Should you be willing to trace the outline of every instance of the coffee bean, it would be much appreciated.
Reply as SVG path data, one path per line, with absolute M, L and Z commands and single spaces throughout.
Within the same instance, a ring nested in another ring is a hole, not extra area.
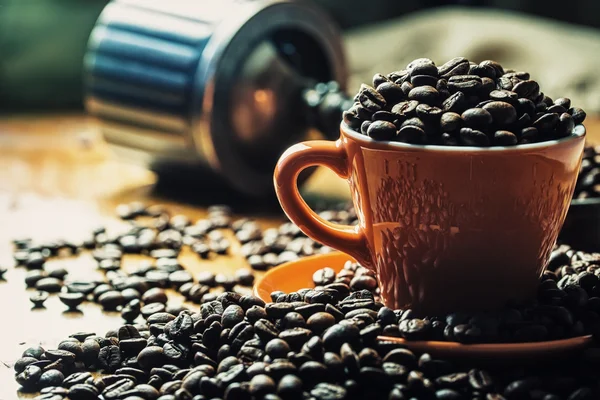
M 222 324 L 224 328 L 232 328 L 244 319 L 244 310 L 238 305 L 232 304 L 227 307 L 224 311 L 222 315 Z
M 47 277 L 45 278 L 38 279 L 35 285 L 36 290 L 51 293 L 56 293 L 60 292 L 62 285 L 62 281 L 56 278 Z
M 511 399 L 515 399 L 522 398 L 528 395 L 529 392 L 541 386 L 541 382 L 535 378 L 528 378 L 530 379 L 518 380 L 514 381 L 507 385 L 503 393 L 506 398 Z
M 461 117 L 467 127 L 475 129 L 485 129 L 493 122 L 493 118 L 490 112 L 483 108 L 472 108 L 467 110 L 462 113 Z
M 555 129 L 558 124 L 559 120 L 559 116 L 555 114 L 551 113 L 547 113 L 533 122 L 533 127 L 535 127 L 539 132 L 543 134 L 548 133 Z
M 413 144 L 424 144 L 426 141 L 426 135 L 424 130 L 416 126 L 412 125 L 406 125 L 399 130 L 396 139 L 398 141 Z
M 409 101 L 404 101 L 396 104 L 392 107 L 391 112 L 404 120 L 404 119 L 409 118 L 416 116 L 416 109 L 419 103 L 418 101 L 413 100 Z
M 456 113 L 452 112 L 446 112 L 441 115 L 440 120 L 440 130 L 444 132 L 453 132 L 458 130 L 462 127 L 464 123 L 460 115 Z
M 308 318 L 307 323 L 307 327 L 311 330 L 316 334 L 319 335 L 321 334 L 330 327 L 334 325 L 336 322 L 335 318 L 330 314 L 326 312 L 319 312 L 314 314 Z
M 312 333 L 311 331 L 305 328 L 299 327 L 294 327 L 284 330 L 279 333 L 279 338 L 287 342 L 290 347 L 297 350 L 301 348 L 304 343 L 311 337 Z
M 358 99 L 361 106 L 365 108 L 371 114 L 384 108 L 387 104 L 385 98 L 380 94 L 372 87 L 364 84 L 362 84 L 358 94 Z
M 140 367 L 145 370 L 149 370 L 155 367 L 159 366 L 163 364 L 164 357 L 164 353 L 162 348 L 157 346 L 148 346 L 139 353 L 137 357 L 137 361 Z
M 438 68 L 438 73 L 441 78 L 447 79 L 453 76 L 467 74 L 469 70 L 469 61 L 462 57 L 457 57 L 447 62 Z
M 364 135 L 368 135 L 368 130 L 369 128 L 373 122 L 374 121 L 366 120 L 364 121 L 363 121 L 360 127 L 360 132 Z
M 405 99 L 406 97 L 400 85 L 390 81 L 385 81 L 387 82 L 382 82 L 378 85 L 376 87 L 377 92 L 384 98 L 387 104 L 395 104 Z
M 475 75 L 453 75 L 448 80 L 448 87 L 451 93 L 454 92 L 460 91 L 466 94 L 475 94 L 480 89 L 482 85 L 482 81 L 480 76 Z
M 521 135 L 521 141 L 525 141 L 525 143 L 533 143 L 538 141 L 540 136 L 537 128 L 533 127 L 527 127 L 529 128 L 524 128 L 521 132 L 520 137 Z
M 539 84 L 535 81 L 531 80 L 527 80 L 516 83 L 512 89 L 513 92 L 517 93 L 518 97 L 525 98 L 532 100 L 536 99 L 540 92 Z
M 29 252 L 24 263 L 27 269 L 31 270 L 38 269 L 42 269 L 44 265 L 46 260 L 44 256 L 41 252 L 35 251 Z
M 293 375 L 286 375 L 282 377 L 277 386 L 277 394 L 283 399 L 302 399 L 302 389 L 303 383 L 297 376 Z
M 14 369 L 17 374 L 23 372 L 27 366 L 38 361 L 38 360 L 39 359 L 28 356 L 23 356 L 15 362 L 13 369 L 14 367 Z
M 102 306 L 105 311 L 115 311 L 120 306 L 124 304 L 124 298 L 120 291 L 111 290 L 101 295 L 98 299 L 98 303 Z
M 135 387 L 135 383 L 132 379 L 123 377 L 125 378 L 118 379 L 114 382 L 106 386 L 102 393 L 103 397 L 107 400 L 119 399 L 123 396 L 128 396 L 124 394 Z
M 94 400 L 98 398 L 99 393 L 95 386 L 85 383 L 83 384 L 75 384 L 69 388 L 69 399 L 76 400 Z
M 461 113 L 467 109 L 468 105 L 465 94 L 462 92 L 456 92 L 442 102 L 442 110 L 445 112 Z
M 319 400 L 341 400 L 347 398 L 347 391 L 344 387 L 334 384 L 322 382 L 317 384 L 310 392 L 311 396 Z
M 570 135 L 574 128 L 575 124 L 573 119 L 569 113 L 563 113 L 559 116 L 559 120 L 557 124 L 555 132 L 558 138 L 565 137 Z
M 120 350 L 118 346 L 107 346 L 100 349 L 98 357 L 98 366 L 102 369 L 107 372 L 113 372 L 120 367 L 121 359 Z
M 317 270 L 313 275 L 313 281 L 316 286 L 323 286 L 328 284 L 333 283 L 336 277 L 336 272 L 331 268 L 327 267 L 322 269 Z
M 440 94 L 434 87 L 430 86 L 417 86 L 410 91 L 408 95 L 409 100 L 412 100 L 430 105 L 434 105 L 438 104 L 440 98 Z
M 573 117 L 573 121 L 575 125 L 578 125 L 583 123 L 586 117 L 586 113 L 581 108 L 575 107 L 573 107 L 569 109 L 568 113 Z
M 327 351 L 332 351 L 337 352 L 343 343 L 354 343 L 358 340 L 360 331 L 356 326 L 352 325 L 348 325 L 336 324 L 327 329 L 324 333 L 322 337 L 323 337 L 324 346 Z
M 253 273 L 249 270 L 244 268 L 242 269 L 238 269 L 235 273 L 235 277 L 236 283 L 242 286 L 252 286 L 254 283 L 255 278 Z
M 271 318 L 277 318 L 277 319 L 285 317 L 289 313 L 293 311 L 294 307 L 289 303 L 283 303 L 277 302 L 279 303 L 273 303 L 267 304 L 265 308 L 267 315 Z
M 442 114 L 442 110 L 438 107 L 432 106 L 425 104 L 419 104 L 416 109 L 417 115 L 420 119 L 426 123 L 438 125 Z
M 471 75 L 476 75 L 481 77 L 482 78 L 488 78 L 492 79 L 492 80 L 496 78 L 496 69 L 490 65 L 488 64 L 478 64 L 480 65 L 475 65 L 470 67 L 468 74 Z
M 437 390 L 435 393 L 435 398 L 441 400 L 460 400 L 464 398 L 462 394 L 459 392 L 452 389 L 440 389 L 442 390 Z
M 48 299 L 49 295 L 49 293 L 45 291 L 36 291 L 31 294 L 29 298 L 32 303 L 34 304 L 34 308 L 41 308 L 44 306 L 44 302 Z
M 379 121 L 374 121 L 368 126 L 367 133 L 368 136 L 376 140 L 390 140 L 394 138 L 396 134 L 396 126 L 392 123 L 387 121 L 377 120 Z
M 518 100 L 518 95 L 514 92 L 509 90 L 505 90 L 501 89 L 502 90 L 495 90 L 491 92 L 490 92 L 489 96 L 491 100 L 496 101 L 506 102 L 512 105 L 513 105 L 517 104 Z
M 499 130 L 494 133 L 494 136 L 493 141 L 494 145 L 503 146 L 509 146 L 516 145 L 518 141 L 518 138 L 512 132 L 505 130 Z
M 36 366 L 32 365 L 27 365 L 23 371 L 16 376 L 16 380 L 18 384 L 22 386 L 26 390 L 31 390 L 35 388 L 42 374 L 42 369 Z
M 488 137 L 482 131 L 474 129 L 468 128 L 460 128 L 459 140 L 460 144 L 466 146 L 478 146 L 483 147 L 488 146 L 490 142 Z
M 483 109 L 487 111 L 491 114 L 493 122 L 494 123 L 501 126 L 506 126 L 516 121 L 517 117 L 517 112 L 515 108 L 510 104 L 506 102 L 500 101 L 493 101 L 483 106 Z
M 64 377 L 63 373 L 60 371 L 54 369 L 43 372 L 38 381 L 37 384 L 40 388 L 43 388 L 53 386 L 59 386 L 63 383 Z
M 59 297 L 60 301 L 64 304 L 71 310 L 76 309 L 86 298 L 86 296 L 82 293 L 59 293 L 58 297 Z

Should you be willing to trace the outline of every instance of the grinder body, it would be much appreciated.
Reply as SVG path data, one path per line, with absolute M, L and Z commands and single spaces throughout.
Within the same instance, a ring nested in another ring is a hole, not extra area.
M 241 194 L 260 197 L 272 195 L 272 172 L 278 157 L 289 146 L 314 134 L 314 118 L 309 117 L 315 105 L 307 101 L 307 92 L 319 82 L 336 81 L 339 94 L 344 90 L 347 74 L 340 35 L 331 20 L 320 10 L 304 2 L 289 0 L 113 0 L 102 12 L 91 34 L 85 59 L 85 100 L 87 111 L 98 119 L 105 139 L 122 159 L 147 166 L 161 177 L 177 177 L 191 186 L 201 176 L 209 176 L 215 181 L 222 181 Z M 319 133 L 327 139 L 337 138 L 337 129 Z

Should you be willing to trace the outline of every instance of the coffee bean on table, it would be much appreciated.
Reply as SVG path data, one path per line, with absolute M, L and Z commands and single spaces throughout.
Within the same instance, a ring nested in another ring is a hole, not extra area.
M 323 332 L 336 323 L 335 317 L 330 314 L 326 312 L 318 312 L 309 317 L 306 322 L 308 328 L 318 335 L 322 334 Z
M 101 295 L 98 299 L 98 303 L 102 306 L 105 311 L 115 311 L 119 306 L 123 305 L 125 301 L 123 296 L 120 291 L 112 290 Z
M 45 302 L 48 298 L 49 297 L 49 293 L 45 291 L 36 291 L 31 294 L 29 298 L 32 303 L 33 303 L 35 309 L 36 308 L 41 308 L 43 307 Z
M 242 286 L 252 286 L 254 283 L 255 278 L 254 275 L 251 270 L 245 269 L 247 268 L 241 268 L 243 269 L 238 269 L 235 273 L 235 275 L 236 283 Z
M 57 293 L 61 290 L 63 283 L 60 279 L 54 278 L 46 277 L 48 278 L 43 278 L 39 280 L 35 283 L 35 288 L 39 291 L 44 291 L 50 293 Z
M 36 388 L 39 380 L 42 375 L 42 369 L 33 365 L 28 365 L 21 373 L 17 374 L 16 379 L 18 384 L 22 386 L 25 390 L 29 391 Z
M 59 293 L 58 297 L 59 297 L 60 301 L 64 304 L 71 310 L 76 309 L 86 298 L 86 296 L 82 293 Z
M 161 313 L 165 312 L 166 308 L 165 304 L 159 303 L 151 303 L 143 306 L 140 310 L 143 317 L 146 318 L 156 313 Z
M 313 275 L 313 281 L 316 286 L 323 286 L 334 282 L 336 275 L 335 271 L 331 267 L 326 267 L 316 271 Z
M 76 400 L 90 400 L 98 398 L 99 393 L 95 386 L 91 384 L 83 383 L 85 384 L 75 384 L 69 388 L 69 399 Z
M 39 387 L 43 388 L 51 386 L 58 386 L 62 384 L 64 379 L 64 375 L 61 371 L 52 369 L 42 373 L 37 384 Z

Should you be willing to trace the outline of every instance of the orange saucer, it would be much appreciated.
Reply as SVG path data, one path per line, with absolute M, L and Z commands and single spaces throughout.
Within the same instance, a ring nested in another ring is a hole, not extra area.
M 417 352 L 427 352 L 433 356 L 442 357 L 477 358 L 484 359 L 488 357 L 505 360 L 557 356 L 583 349 L 593 342 L 590 335 L 566 339 L 531 343 L 481 344 L 462 344 L 454 342 L 430 341 L 407 341 L 401 338 L 380 336 L 379 340 L 395 342 Z M 305 257 L 298 260 L 283 264 L 266 272 L 256 283 L 253 290 L 254 295 L 267 302 L 271 302 L 270 293 L 274 291 L 293 292 L 299 289 L 313 287 L 312 275 L 318 270 L 325 267 L 330 267 L 337 272 L 341 270 L 345 262 L 353 259 L 344 253 L 335 252 L 327 254 Z

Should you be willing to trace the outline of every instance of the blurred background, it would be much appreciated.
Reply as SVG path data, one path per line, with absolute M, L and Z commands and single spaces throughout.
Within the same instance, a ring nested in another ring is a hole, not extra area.
M 429 57 L 440 63 L 459 54 L 473 60 L 494 59 L 504 64 L 531 72 L 550 96 L 561 95 L 571 97 L 589 113 L 600 112 L 600 95 L 597 71 L 600 59 L 600 2 L 593 0 L 576 0 L 568 2 L 553 0 L 312 0 L 326 10 L 343 29 L 349 57 L 351 91 L 362 81 L 370 79 L 372 70 L 385 72 L 397 69 L 415 57 Z M 88 37 L 107 0 L 0 0 L 0 113 L 10 113 L 28 111 L 76 110 L 82 108 L 82 61 Z

